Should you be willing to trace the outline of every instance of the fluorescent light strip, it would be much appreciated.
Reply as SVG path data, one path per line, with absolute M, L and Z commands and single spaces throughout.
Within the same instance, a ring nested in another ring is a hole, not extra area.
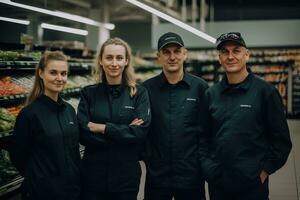
M 81 35 L 85 36 L 88 35 L 88 31 L 80 29 L 65 27 L 66 26 L 51 25 L 53 24 L 42 23 L 41 26 L 42 28 L 47 29 L 59 31 L 70 33 Z
M 11 18 L 4 17 L 0 17 L 0 20 L 3 21 L 11 22 L 25 25 L 29 25 L 30 23 L 30 21 L 26 20 L 22 20 Z
M 79 22 L 90 25 L 97 26 L 103 26 L 107 29 L 112 30 L 115 28 L 115 25 L 110 23 L 101 23 L 97 21 L 84 17 L 76 15 L 63 12 L 59 11 L 53 11 L 45 9 L 27 5 L 13 2 L 9 0 L 0 0 L 0 3 L 8 4 L 9 5 L 30 10 L 37 12 L 54 16 L 62 18 L 67 19 L 74 21 Z
M 200 31 L 193 27 L 182 22 L 183 21 L 178 20 L 175 18 L 163 13 L 162 12 L 151 7 L 147 5 L 136 0 L 125 0 L 128 2 L 145 10 L 151 13 L 168 21 L 190 32 L 212 43 L 216 43 L 216 39 L 209 35 L 201 31 Z

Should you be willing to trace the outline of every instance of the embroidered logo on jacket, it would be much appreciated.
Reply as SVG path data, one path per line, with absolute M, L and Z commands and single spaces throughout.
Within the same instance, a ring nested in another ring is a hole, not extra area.
M 125 109 L 136 109 L 132 106 L 124 106 Z
M 188 98 L 185 100 L 190 101 L 197 101 L 197 99 L 193 98 Z
M 252 106 L 247 104 L 241 104 L 240 107 L 249 108 L 253 107 Z

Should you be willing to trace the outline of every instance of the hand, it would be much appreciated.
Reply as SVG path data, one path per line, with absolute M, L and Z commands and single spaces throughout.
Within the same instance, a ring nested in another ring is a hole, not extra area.
M 102 124 L 90 122 L 87 124 L 87 126 L 90 130 L 91 132 L 96 133 L 100 133 L 104 134 L 105 130 L 105 126 L 106 128 L 105 124 Z
M 132 125 L 139 126 L 145 122 L 141 119 L 136 118 L 129 124 Z
M 260 174 L 260 179 L 262 184 L 263 184 L 269 175 L 265 170 L 262 170 Z

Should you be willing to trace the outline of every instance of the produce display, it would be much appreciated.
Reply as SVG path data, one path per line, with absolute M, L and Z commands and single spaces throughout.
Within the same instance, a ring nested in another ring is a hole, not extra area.
M 24 87 L 17 84 L 13 83 L 12 78 L 9 76 L 0 76 L 0 96 L 6 96 L 19 94 L 23 94 L 28 93 L 28 90 Z
M 71 76 L 68 78 L 68 82 L 69 80 L 71 81 L 77 85 L 77 87 L 83 87 L 89 85 L 95 84 L 95 82 L 92 76 L 88 75 L 83 76 L 75 75 L 76 76 Z
M 19 105 L 15 106 L 6 108 L 9 113 L 14 116 L 17 117 L 17 116 L 23 107 L 23 105 Z
M 12 78 L 12 82 L 22 86 L 27 89 L 28 92 L 32 89 L 34 81 L 34 76 L 29 74 L 23 73 L 19 73 L 15 75 Z
M 0 132 L 6 131 L 8 130 L 12 130 L 14 126 L 16 118 L 13 114 L 10 113 L 7 109 L 3 108 L 0 107 Z
M 36 61 L 40 60 L 41 56 L 41 52 L 37 52 L 31 51 L 33 52 L 17 51 L 1 51 L 0 49 L 0 61 L 19 61 L 17 60 L 26 61 L 24 60 Z

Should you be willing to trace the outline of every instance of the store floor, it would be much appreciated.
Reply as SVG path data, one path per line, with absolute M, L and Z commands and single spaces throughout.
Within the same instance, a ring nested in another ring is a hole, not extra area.
M 300 200 L 299 195 L 300 197 L 300 185 L 299 187 L 300 179 L 300 120 L 289 120 L 289 126 L 293 143 L 293 148 L 288 160 L 285 166 L 270 177 L 270 200 Z M 142 174 L 140 187 L 140 191 L 138 195 L 138 200 L 143 200 L 143 191 L 145 179 L 145 172 L 146 172 L 144 163 L 141 162 L 142 170 Z M 9 198 L 9 200 L 20 200 L 20 196 L 18 195 L 13 197 Z M 206 200 L 209 200 L 208 196 Z

